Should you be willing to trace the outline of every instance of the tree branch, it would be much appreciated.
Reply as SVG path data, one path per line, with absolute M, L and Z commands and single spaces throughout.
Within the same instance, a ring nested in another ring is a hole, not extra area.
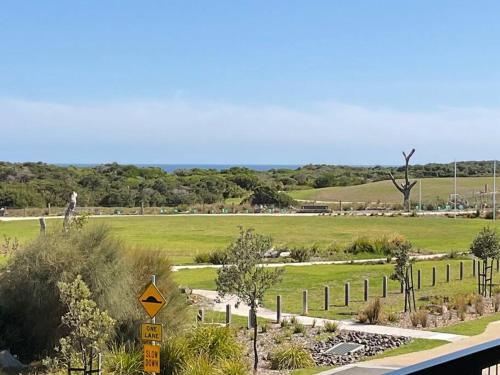
M 391 180 L 396 188 L 402 193 L 404 192 L 403 188 L 398 185 L 395 178 L 394 177 L 390 171 L 389 173 L 389 177 L 390 175 Z

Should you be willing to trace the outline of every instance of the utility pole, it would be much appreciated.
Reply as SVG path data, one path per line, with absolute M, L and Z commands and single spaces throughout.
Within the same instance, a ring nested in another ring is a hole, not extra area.
M 419 211 L 422 211 L 422 181 L 423 180 L 419 179 Z
M 492 216 L 494 223 L 496 220 L 496 160 L 494 161 L 493 172 L 493 216 Z
M 456 220 L 457 212 L 457 166 L 456 161 L 455 159 L 454 166 L 454 214 L 455 212 L 454 216 Z

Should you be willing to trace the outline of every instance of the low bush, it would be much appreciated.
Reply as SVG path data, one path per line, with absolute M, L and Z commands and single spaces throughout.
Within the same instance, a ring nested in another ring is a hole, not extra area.
M 217 375 L 247 375 L 249 372 L 248 368 L 248 364 L 243 361 L 225 360 L 223 360 L 219 363 Z
M 417 327 L 419 323 L 419 317 L 417 313 L 418 312 L 413 312 L 411 313 L 410 314 L 410 320 L 413 327 Z
M 236 339 L 235 331 L 229 327 L 223 327 L 212 325 L 199 325 L 184 336 L 176 336 L 168 338 L 162 346 L 160 355 L 161 361 L 161 374 L 176 375 L 186 375 L 209 374 L 219 375 L 226 374 L 240 375 L 248 373 L 248 364 L 243 355 L 243 349 Z
M 366 313 L 363 311 L 359 311 L 357 315 L 357 318 L 356 318 L 358 322 L 364 324 L 368 321 L 368 317 Z
M 243 352 L 241 347 L 235 339 L 235 333 L 233 329 L 229 327 L 220 327 L 212 325 L 201 325 L 189 333 L 188 338 L 188 346 L 191 351 L 200 355 L 206 354 L 211 360 L 232 359 L 240 358 Z
M 160 357 L 161 374 L 177 375 L 181 373 L 190 355 L 190 350 L 186 338 L 179 336 L 172 336 L 167 338 L 161 346 Z
M 303 247 L 295 247 L 297 248 L 293 248 L 290 250 L 290 254 L 291 258 L 297 262 L 306 262 L 310 260 L 311 256 L 311 250 L 307 248 Z
M 194 258 L 195 263 L 200 264 L 206 264 L 210 263 L 209 258 L 210 260 L 210 253 L 206 252 L 207 253 L 198 253 Z
M 474 303 L 475 312 L 481 316 L 483 316 L 485 311 L 485 305 L 483 296 L 479 295 L 475 298 Z
M 375 249 L 372 243 L 369 239 L 365 237 L 361 237 L 352 242 L 346 249 L 345 251 L 348 253 L 354 254 L 355 255 L 359 253 L 375 253 Z
M 367 305 L 363 310 L 364 315 L 366 315 L 367 321 L 371 324 L 377 324 L 381 321 L 382 315 L 382 303 L 380 299 L 381 298 L 375 298 L 374 300 L 370 301 Z
M 306 335 L 306 327 L 302 324 L 298 322 L 297 321 L 294 325 L 293 323 L 293 334 L 301 334 Z
M 399 318 L 399 314 L 395 312 L 390 312 L 387 316 L 387 320 L 392 323 L 398 322 L 400 317 Z
M 293 370 L 295 369 L 312 367 L 315 365 L 314 361 L 310 353 L 307 349 L 295 344 L 291 344 L 277 349 L 270 354 L 271 369 L 276 370 Z
M 323 328 L 325 332 L 330 333 L 335 333 L 338 329 L 338 324 L 334 322 L 330 321 L 325 321 Z
M 418 320 L 422 327 L 422 328 L 426 328 L 428 325 L 428 315 L 429 315 L 427 310 L 422 309 L 417 311 Z
M 126 345 L 118 345 L 114 344 L 110 349 L 108 353 L 104 356 L 104 366 L 107 373 L 111 373 L 115 375 L 143 375 L 143 354 L 139 349 Z
M 500 310 L 500 293 L 495 293 L 493 296 L 493 303 L 494 311 L 497 312 Z
M 194 259 L 195 263 L 202 263 L 206 264 L 207 263 L 216 265 L 220 265 L 225 263 L 227 259 L 227 254 L 225 250 L 216 250 L 206 253 L 200 253 L 196 255 Z

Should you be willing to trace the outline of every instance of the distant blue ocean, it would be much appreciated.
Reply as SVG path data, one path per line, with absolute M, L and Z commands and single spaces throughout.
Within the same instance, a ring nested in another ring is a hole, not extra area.
M 223 170 L 228 169 L 234 167 L 244 167 L 252 170 L 259 171 L 267 171 L 273 169 L 297 169 L 302 165 L 291 164 L 287 165 L 275 164 L 208 164 L 132 164 L 141 167 L 157 167 L 161 168 L 167 172 L 172 172 L 176 170 L 183 169 L 192 169 L 196 168 L 203 169 L 208 169 Z M 57 164 L 63 166 L 67 166 L 72 165 L 78 167 L 92 167 L 99 164 Z M 125 164 L 131 164 L 129 163 L 122 163 Z

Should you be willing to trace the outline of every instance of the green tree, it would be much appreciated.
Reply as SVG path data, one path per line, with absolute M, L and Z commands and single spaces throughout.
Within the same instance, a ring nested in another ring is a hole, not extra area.
M 85 368 L 89 368 L 91 363 L 96 357 L 98 353 L 104 350 L 112 335 L 115 322 L 106 311 L 102 311 L 98 308 L 96 303 L 92 300 L 90 290 L 82 279 L 79 274 L 74 281 L 69 283 L 61 282 L 57 284 L 60 294 L 60 299 L 67 311 L 61 318 L 61 322 L 67 331 L 67 335 L 63 337 L 59 340 L 59 346 L 55 348 L 58 353 L 57 360 L 62 364 L 70 365 L 70 363 L 81 362 Z
M 264 255 L 272 246 L 272 240 L 270 237 L 257 234 L 251 229 L 245 230 L 241 227 L 239 237 L 231 244 L 227 247 L 227 263 L 222 266 L 218 271 L 216 282 L 218 292 L 221 298 L 227 295 L 236 295 L 238 304 L 242 302 L 250 307 L 251 314 L 254 325 L 253 338 L 254 362 L 254 372 L 257 372 L 258 361 L 257 338 L 257 309 L 262 306 L 262 302 L 265 294 L 271 287 L 281 281 L 284 270 L 279 268 L 271 269 L 262 266 Z
M 399 236 L 390 241 L 390 252 L 392 256 L 396 258 L 396 260 L 393 274 L 391 275 L 391 279 L 399 281 L 405 290 L 405 313 L 408 309 L 412 312 L 412 301 L 413 303 L 413 308 L 416 308 L 412 292 L 413 292 L 410 288 L 410 276 L 412 261 L 410 255 L 410 251 L 413 245 L 403 237 Z
M 500 257 L 500 240 L 495 230 L 486 227 L 479 232 L 472 242 L 470 249 L 474 256 L 475 256 L 483 261 L 483 268 L 482 277 L 478 279 L 478 289 L 483 296 L 486 296 L 487 282 L 488 278 L 486 274 L 488 269 L 487 265 L 488 261 Z M 489 286 L 491 295 L 492 282 L 491 277 L 490 279 Z M 490 269 L 489 267 L 491 273 L 492 264 Z
M 485 227 L 480 231 L 474 239 L 470 247 L 471 252 L 478 258 L 486 262 L 489 258 L 497 258 L 500 253 L 500 240 L 495 230 L 490 229 L 489 227 Z

